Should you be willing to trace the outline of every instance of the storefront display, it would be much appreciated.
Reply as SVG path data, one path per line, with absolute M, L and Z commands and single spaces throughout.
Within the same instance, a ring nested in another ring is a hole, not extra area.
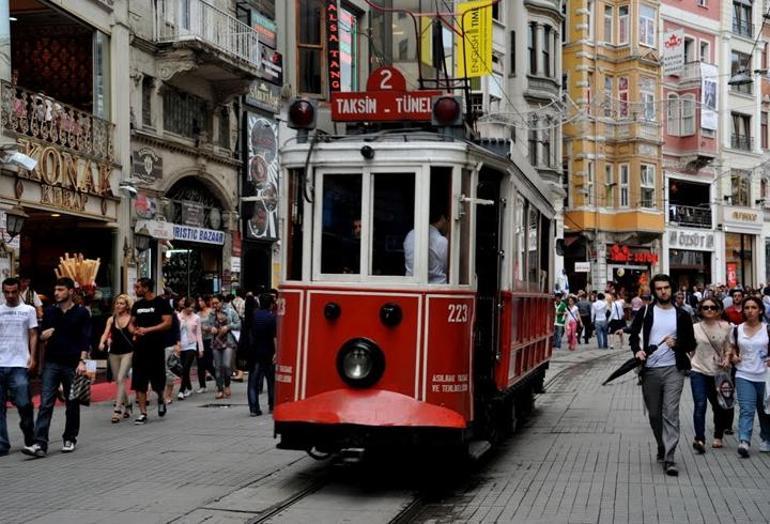
M 715 248 L 715 234 L 710 231 L 681 230 L 676 229 L 669 232 L 667 236 L 669 251 L 668 270 L 677 288 L 685 287 L 689 289 L 697 284 L 705 286 L 713 281 L 712 259 Z
M 627 297 L 632 297 L 640 291 L 649 291 L 649 284 L 653 267 L 658 263 L 658 255 L 649 248 L 641 246 L 630 246 L 614 244 L 607 249 L 608 273 L 608 282 L 613 283 L 615 290 Z

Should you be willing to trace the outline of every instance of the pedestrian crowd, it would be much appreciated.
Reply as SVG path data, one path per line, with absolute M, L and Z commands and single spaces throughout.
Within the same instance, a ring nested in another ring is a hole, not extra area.
M 92 328 L 90 310 L 80 302 L 74 280 L 65 277 L 56 279 L 53 295 L 54 304 L 44 308 L 41 300 L 29 286 L 29 279 L 7 278 L 2 283 L 2 301 L 0 305 L 0 456 L 8 455 L 10 448 L 6 415 L 8 400 L 16 406 L 24 439 L 23 454 L 39 458 L 46 457 L 49 446 L 49 430 L 56 400 L 61 398 L 66 406 L 62 453 L 75 451 L 80 425 L 80 400 L 73 395 L 79 376 L 88 375 L 86 364 L 93 348 L 107 352 L 109 373 L 117 386 L 111 422 L 116 423 L 134 417 L 134 425 L 147 424 L 151 392 L 155 392 L 158 417 L 164 417 L 173 400 L 183 401 L 193 394 L 204 395 L 208 391 L 207 380 L 215 381 L 215 399 L 231 399 L 231 381 L 248 381 L 247 398 L 251 417 L 262 415 L 258 394 L 266 388 L 269 412 L 273 410 L 277 291 L 271 290 L 259 294 L 240 292 L 235 296 L 175 297 L 168 288 L 161 297 L 154 293 L 155 283 L 150 278 L 139 278 L 134 286 L 135 302 L 127 293 L 115 297 L 112 313 L 96 346 L 92 348 Z M 36 420 L 30 390 L 31 380 L 38 373 L 42 387 Z M 195 364 L 197 369 L 198 387 L 193 391 L 191 372 Z M 174 397 L 177 378 L 180 384 Z
M 734 435 L 735 402 L 738 408 L 737 453 L 742 458 L 749 458 L 756 414 L 760 430 L 758 451 L 770 453 L 770 286 L 728 288 L 723 285 L 676 287 L 668 275 L 660 274 L 653 277 L 648 288 L 643 287 L 631 298 L 611 284 L 602 292 L 579 292 L 573 296 L 556 290 L 553 348 L 560 351 L 565 332 L 569 351 L 574 351 L 582 340 L 587 345 L 595 332 L 599 349 L 622 348 L 625 334 L 633 354 L 629 368 L 636 367 L 646 410 L 657 446 L 657 458 L 669 476 L 679 475 L 674 454 L 680 438 L 679 403 L 685 380 L 689 378 L 693 401 L 693 449 L 700 454 L 706 453 L 706 409 L 711 405 L 714 428 L 711 449 L 725 448 L 725 435 Z

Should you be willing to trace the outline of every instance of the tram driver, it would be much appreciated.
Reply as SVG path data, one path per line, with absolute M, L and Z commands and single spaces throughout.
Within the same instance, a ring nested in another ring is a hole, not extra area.
M 428 270 L 429 284 L 444 284 L 448 282 L 448 262 L 449 244 L 446 236 L 449 230 L 449 223 L 445 211 L 431 209 L 429 232 L 429 251 Z M 406 276 L 413 276 L 415 232 L 413 228 L 405 238 L 403 245 L 404 249 Z

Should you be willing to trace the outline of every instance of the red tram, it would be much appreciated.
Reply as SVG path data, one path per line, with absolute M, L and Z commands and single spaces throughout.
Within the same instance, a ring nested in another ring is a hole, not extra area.
M 278 310 L 279 325 L 274 420 L 280 448 L 328 453 L 393 445 L 466 446 L 473 441 L 495 443 L 533 406 L 534 393 L 541 391 L 551 352 L 554 233 L 554 211 L 539 176 L 522 158 L 501 156 L 460 136 L 411 129 L 393 130 L 376 133 L 287 142 L 280 151 L 282 183 L 282 280 Z

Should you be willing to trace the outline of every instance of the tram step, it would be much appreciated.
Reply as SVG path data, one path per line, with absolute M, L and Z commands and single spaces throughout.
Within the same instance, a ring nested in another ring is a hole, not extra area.
M 468 448 L 468 453 L 470 458 L 475 461 L 478 460 L 485 454 L 492 449 L 492 445 L 489 441 L 485 440 L 474 440 L 469 443 Z

